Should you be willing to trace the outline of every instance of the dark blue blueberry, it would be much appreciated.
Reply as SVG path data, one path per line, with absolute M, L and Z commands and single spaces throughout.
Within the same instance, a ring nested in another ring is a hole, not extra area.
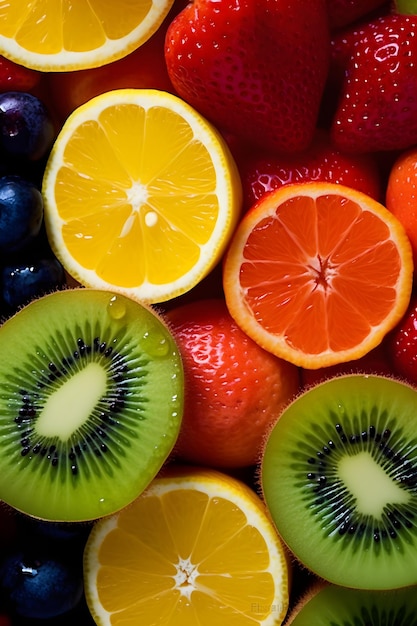
M 0 255 L 18 252 L 30 244 L 39 235 L 43 219 L 43 200 L 40 191 L 30 182 L 18 176 L 9 175 L 0 178 Z
M 0 95 L 0 150 L 3 154 L 12 158 L 23 159 L 34 161 L 41 159 L 49 152 L 55 137 L 55 130 L 50 115 L 44 104 L 34 95 L 24 92 L 5 92 Z
M 74 559 L 61 553 L 52 554 L 34 550 L 27 552 L 23 550 L 18 550 L 5 558 L 0 567 L 0 587 L 2 595 L 11 611 L 22 617 L 34 619 L 50 619 L 64 614 L 74 609 L 83 597 L 82 558 Z
M 83 523 L 75 522 L 61 522 L 47 521 L 29 517 L 24 515 L 17 516 L 17 525 L 18 531 L 22 537 L 28 537 L 30 541 L 38 543 L 41 541 L 47 542 L 50 546 L 54 542 L 58 542 L 62 546 L 67 545 L 71 550 L 71 546 L 80 546 L 83 548 L 91 529 L 92 524 L 88 522 Z
M 7 308 L 13 311 L 28 303 L 33 299 L 64 286 L 66 282 L 64 269 L 57 259 L 53 258 L 40 258 L 28 263 L 24 262 L 11 264 L 3 267 L 0 275 L 0 279 L 2 291 L 2 299 Z

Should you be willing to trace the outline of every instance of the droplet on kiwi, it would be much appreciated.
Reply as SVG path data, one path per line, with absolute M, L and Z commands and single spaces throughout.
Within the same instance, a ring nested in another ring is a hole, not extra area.
M 315 593 L 309 594 L 301 600 L 289 617 L 287 626 L 370 626 L 374 625 L 411 626 L 417 626 L 417 587 L 411 587 L 395 590 L 378 591 L 350 589 L 332 585 L 328 585 L 321 588 Z
M 115 512 L 134 500 L 147 486 L 165 462 L 178 436 L 183 410 L 183 369 L 177 345 L 164 322 L 154 311 L 124 296 L 98 290 L 74 289 L 48 295 L 31 303 L 0 327 L 0 500 L 31 516 L 53 521 L 82 521 L 95 519 Z
M 417 389 L 399 381 L 385 377 L 355 374 L 330 379 L 306 391 L 286 408 L 268 436 L 262 456 L 261 471 L 261 484 L 266 503 L 281 536 L 298 560 L 323 579 L 342 586 L 375 590 L 396 588 L 417 584 Z

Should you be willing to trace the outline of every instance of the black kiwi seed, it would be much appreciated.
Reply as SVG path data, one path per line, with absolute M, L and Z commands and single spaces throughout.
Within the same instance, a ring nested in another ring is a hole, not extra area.
M 312 388 L 293 402 L 280 417 L 267 440 L 262 460 L 262 487 L 265 499 L 279 532 L 302 563 L 324 579 L 341 585 L 381 589 L 417 583 L 417 389 L 398 381 L 378 376 L 351 375 L 338 377 Z
M 183 401 L 183 373 L 178 349 L 167 327 L 153 311 L 123 296 L 116 297 L 108 292 L 81 289 L 57 293 L 34 302 L 0 327 L 0 343 L 7 358 L 0 365 L 0 498 L 27 513 L 47 519 L 63 520 L 92 519 L 113 512 L 137 496 L 160 468 L 175 443 L 181 421 Z

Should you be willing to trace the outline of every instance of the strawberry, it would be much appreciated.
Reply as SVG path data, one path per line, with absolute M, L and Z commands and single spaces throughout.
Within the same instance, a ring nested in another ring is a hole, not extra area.
M 380 7 L 391 4 L 386 0 L 327 0 L 329 19 L 329 24 L 331 29 L 342 28 L 370 14 Z
M 403 150 L 417 143 L 417 39 L 415 35 L 417 28 L 417 16 L 391 13 L 376 18 L 359 26 L 349 35 L 351 51 L 346 65 L 339 99 L 331 125 L 331 134 L 334 144 L 341 150 L 354 152 Z
M 51 105 L 61 122 L 76 108 L 93 97 L 111 90 L 121 88 L 151 88 L 174 92 L 168 77 L 164 57 L 164 33 L 161 27 L 152 37 L 136 50 L 121 59 L 107 65 L 91 69 L 67 72 L 53 73 L 46 75 L 46 79 Z
M 395 374 L 405 379 L 412 384 L 417 384 L 417 294 L 414 294 L 411 299 L 407 313 L 396 327 L 386 339 L 387 349 L 392 365 Z
M 237 135 L 264 148 L 288 151 L 296 151 L 306 148 L 312 139 L 328 69 L 330 46 L 326 0 L 211 0 L 194 0 L 174 18 L 167 31 L 165 55 L 169 77 L 178 94 L 220 129 Z
M 186 0 L 175 0 L 170 11 L 158 29 L 145 43 L 125 57 L 102 66 L 83 70 L 64 72 L 53 72 L 44 75 L 50 107 L 55 113 L 58 119 L 62 123 L 74 109 L 96 96 L 108 91 L 121 88 L 141 88 L 154 89 L 175 92 L 168 76 L 164 56 L 164 46 L 166 31 L 173 18 L 187 5 Z
M 376 159 L 370 154 L 359 155 L 345 154 L 334 148 L 330 141 L 327 133 L 323 131 L 318 131 L 307 150 L 294 154 L 267 153 L 263 151 L 250 151 L 242 156 L 236 158 L 241 176 L 244 196 L 244 208 L 248 209 L 264 194 L 284 185 L 307 181 L 327 181 L 345 185 L 357 189 L 378 200 L 382 200 L 382 181 Z
M 2 56 L 0 56 L 0 92 L 15 91 L 31 91 L 37 86 L 41 79 L 41 73 L 37 71 L 21 66 Z

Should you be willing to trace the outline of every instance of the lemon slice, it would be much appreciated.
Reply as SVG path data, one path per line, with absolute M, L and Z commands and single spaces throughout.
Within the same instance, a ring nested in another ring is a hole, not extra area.
M 237 168 L 225 142 L 213 127 L 192 108 L 175 95 L 156 90 L 125 89 L 108 92 L 94 98 L 74 111 L 67 120 L 57 138 L 46 167 L 43 183 L 46 228 L 51 247 L 69 274 L 83 285 L 116 291 L 149 303 L 166 301 L 189 290 L 211 271 L 220 260 L 236 226 L 241 206 L 241 186 Z
M 154 624 L 161 626 L 213 626 L 234 626 L 281 625 L 288 607 L 288 566 L 284 548 L 260 498 L 246 484 L 212 469 L 176 468 L 166 475 L 156 478 L 145 492 L 127 508 L 113 516 L 99 520 L 94 527 L 86 544 L 84 565 L 86 598 L 93 618 L 99 626 Z
M 157 30 L 173 4 L 174 0 L 72 0 L 12 0 L 0 0 L 0 54 L 24 66 L 43 71 L 65 71 L 90 68 L 100 66 L 125 56 L 141 45 Z

